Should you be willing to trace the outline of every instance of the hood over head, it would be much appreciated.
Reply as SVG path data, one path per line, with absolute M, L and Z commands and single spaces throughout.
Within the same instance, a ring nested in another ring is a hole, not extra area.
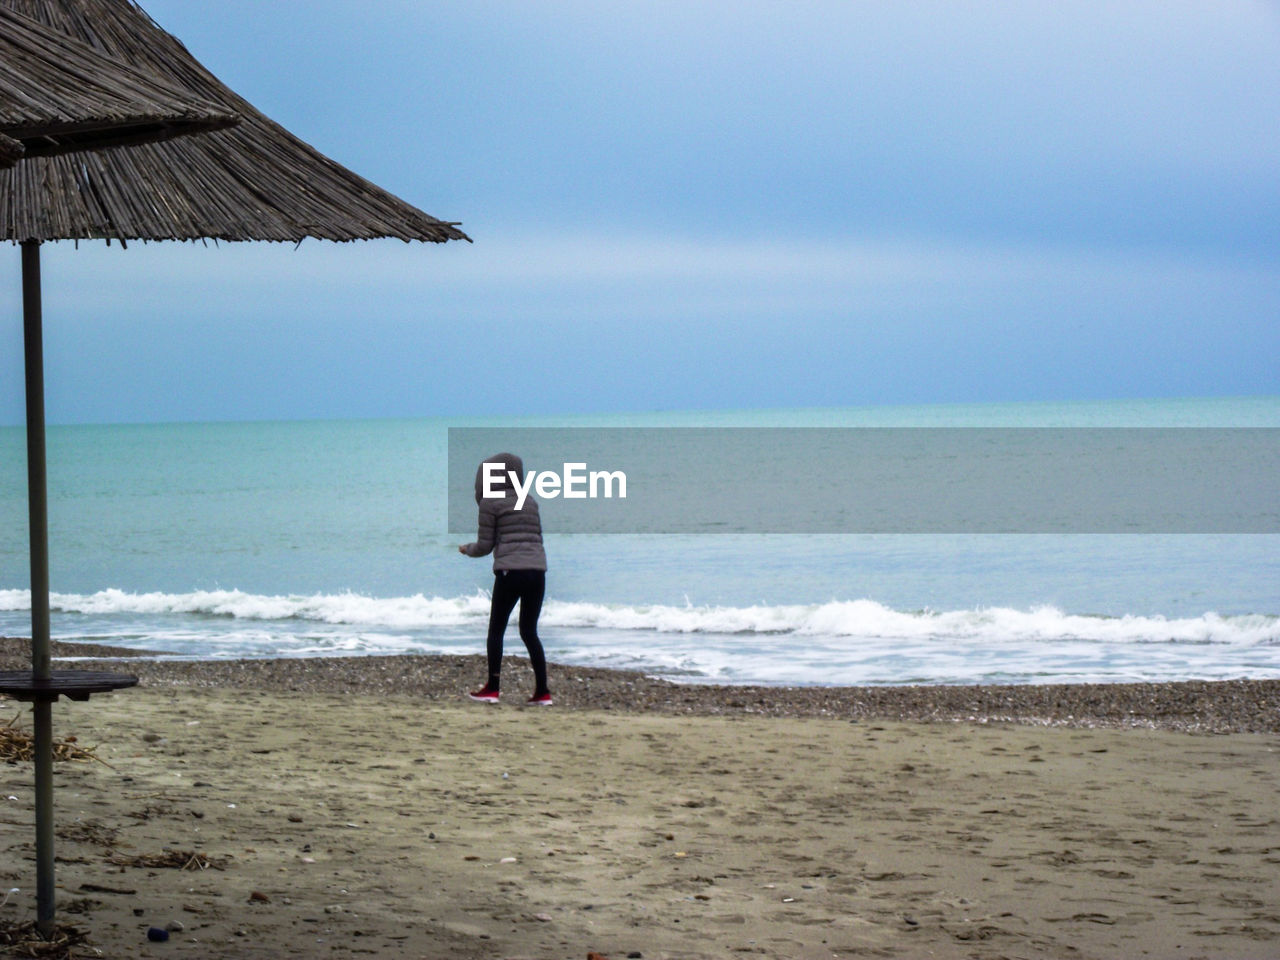
M 515 496 L 515 491 L 507 474 L 514 473 L 518 483 L 523 484 L 524 480 L 523 462 L 519 456 L 510 453 L 502 452 L 485 458 L 478 467 L 475 480 L 475 498 L 477 503 L 481 503 L 483 499 L 485 464 L 494 463 L 501 465 L 501 479 L 495 478 L 491 484 L 491 488 L 503 492 L 504 496 Z

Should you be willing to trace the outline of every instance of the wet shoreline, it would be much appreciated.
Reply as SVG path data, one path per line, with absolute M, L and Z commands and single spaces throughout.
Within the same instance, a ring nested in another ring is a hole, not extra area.
M 739 715 L 940 722 L 1008 723 L 1089 728 L 1139 728 L 1215 734 L 1280 732 L 1280 680 L 1249 680 L 1098 684 L 834 687 L 823 686 L 789 687 L 674 683 L 630 671 L 551 664 L 551 683 L 559 708 L 721 716 Z M 134 673 L 146 687 L 219 687 L 372 696 L 403 696 L 431 702 L 457 701 L 484 679 L 485 665 L 481 656 L 421 655 L 229 660 L 153 660 L 160 652 L 54 642 L 54 657 L 103 658 L 74 660 L 75 668 Z M 531 681 L 526 660 L 510 657 L 504 665 L 505 700 L 522 704 Z M 24 639 L 0 638 L 0 670 L 24 669 L 29 663 L 29 644 Z

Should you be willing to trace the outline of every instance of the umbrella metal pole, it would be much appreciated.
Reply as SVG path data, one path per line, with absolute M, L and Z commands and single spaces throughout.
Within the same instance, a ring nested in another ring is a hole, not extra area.
M 38 700 L 32 704 L 34 733 L 35 769 L 37 892 L 37 930 L 47 939 L 53 936 L 55 924 L 55 871 L 52 752 L 52 703 L 48 700 Z
M 39 241 L 28 240 L 21 243 L 24 324 L 30 560 L 31 569 L 32 667 L 34 679 L 48 679 L 51 675 L 47 501 L 40 262 Z M 40 698 L 33 703 L 37 885 L 37 928 L 42 935 L 49 938 L 54 931 L 55 891 L 51 701 Z

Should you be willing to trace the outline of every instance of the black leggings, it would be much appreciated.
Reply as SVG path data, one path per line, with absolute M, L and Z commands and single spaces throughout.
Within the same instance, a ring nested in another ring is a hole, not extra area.
M 546 693 L 548 689 L 544 651 L 537 634 L 537 624 L 545 592 L 545 572 L 540 570 L 510 570 L 495 573 L 487 640 L 489 687 L 495 690 L 499 688 L 504 633 L 510 616 L 518 600 L 520 604 L 518 624 L 520 635 L 528 651 L 536 682 L 535 695 Z

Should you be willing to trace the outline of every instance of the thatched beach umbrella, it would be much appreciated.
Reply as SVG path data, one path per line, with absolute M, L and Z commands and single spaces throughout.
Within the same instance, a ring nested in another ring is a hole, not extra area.
M 133 0 L 0 0 L 1 4 L 190 93 L 193 98 L 225 105 L 241 117 L 239 126 L 198 136 L 69 156 L 35 157 L 0 172 L 0 238 L 22 244 L 31 552 L 32 672 L 49 674 L 50 642 L 39 255 L 40 242 L 61 239 L 287 241 L 311 238 L 345 241 L 386 237 L 434 242 L 469 238 L 452 223 L 431 217 L 327 158 L 252 107 L 198 63 L 178 40 L 162 30 Z M 48 868 L 38 870 L 38 919 L 43 933 L 53 929 L 52 800 L 48 792 Z M 40 846 L 40 775 L 37 767 L 37 833 Z
M 50 29 L 6 7 L 0 6 L 0 167 L 10 167 L 19 159 L 143 142 L 152 142 L 186 134 L 229 127 L 240 119 L 231 110 L 204 101 L 98 52 L 65 34 Z
M 253 240 L 298 241 L 308 237 L 341 241 L 387 237 L 438 242 L 467 238 L 455 225 L 429 216 L 319 153 L 259 112 L 205 69 L 177 39 L 160 29 L 133 0 L 0 0 L 0 4 L 90 45 L 99 52 L 154 75 L 200 99 L 226 106 L 243 118 L 239 126 L 210 135 L 76 157 L 49 157 L 0 174 L 0 238 L 14 241 L 99 238 L 130 240 Z
M 5 7 L 0 7 L 0 169 L 9 168 L 26 158 L 53 155 L 148 142 L 225 128 L 239 122 L 238 116 L 223 107 L 208 103 L 102 54 L 64 34 L 49 29 Z M 29 674 L 0 674 L 0 690 L 34 703 L 38 928 L 46 937 L 53 932 L 54 888 L 51 703 L 62 695 L 77 699 L 137 682 L 135 677 L 65 670 L 55 677 L 49 667 L 47 644 L 39 656 L 33 643 L 33 668 Z M 33 515 L 41 518 L 32 530 L 44 527 L 43 400 L 30 409 L 38 427 L 40 455 L 31 460 L 41 494 L 33 499 Z M 39 556 L 47 583 L 47 553 L 43 540 L 32 556 Z M 38 331 L 34 349 L 39 353 Z

